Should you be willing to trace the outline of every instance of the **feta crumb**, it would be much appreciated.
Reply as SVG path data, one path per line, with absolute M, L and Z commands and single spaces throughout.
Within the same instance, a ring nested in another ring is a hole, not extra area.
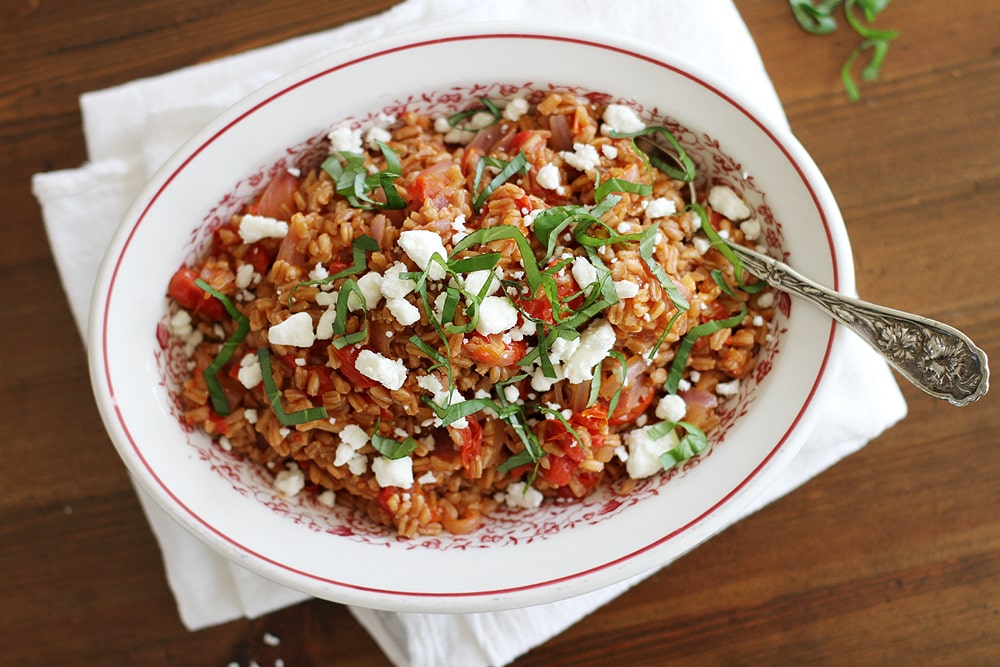
M 724 383 L 717 383 L 715 390 L 718 395 L 728 397 L 736 395 L 739 390 L 739 380 L 734 380 Z
M 756 304 L 758 308 L 762 308 L 764 309 L 771 308 L 774 304 L 774 296 L 772 292 L 763 292 L 757 296 Z
M 750 219 L 741 222 L 739 226 L 744 235 L 744 238 L 749 241 L 755 241 L 761 236 L 761 227 L 758 221 Z
M 395 262 L 392 266 L 387 269 L 384 274 L 380 283 L 380 290 L 382 295 L 386 298 L 401 298 L 412 292 L 416 289 L 416 283 L 412 280 L 400 277 L 402 273 L 408 272 L 406 265 L 401 262 Z
M 420 320 L 420 310 L 414 305 L 405 299 L 399 298 L 394 299 L 388 299 L 386 303 L 387 308 L 400 325 L 404 326 L 410 326 Z
M 383 276 L 376 272 L 372 271 L 366 273 L 357 279 L 357 285 L 360 292 L 364 299 L 364 306 L 370 310 L 377 306 L 383 296 L 381 291 L 383 279 Z M 348 299 L 348 308 L 353 311 L 361 309 L 361 304 L 356 294 L 352 292 Z
M 708 252 L 711 248 L 711 244 L 710 240 L 703 236 L 701 235 L 693 237 L 692 241 L 695 248 L 699 254 L 703 255 Z
M 437 481 L 436 476 L 433 471 L 427 471 L 416 480 L 419 484 L 424 485 L 434 485 Z
M 327 507 L 334 507 L 336 502 L 336 493 L 332 490 L 328 489 L 317 495 L 317 501 L 321 504 Z
M 444 134 L 448 133 L 452 129 L 447 118 L 445 117 L 439 117 L 434 120 L 434 130 L 439 133 Z
M 329 271 L 321 263 L 317 262 L 315 266 L 310 271 L 308 274 L 308 279 L 315 281 L 323 280 L 329 276 Z
M 287 498 L 293 497 L 299 493 L 305 486 L 305 477 L 302 471 L 295 462 L 290 462 L 286 465 L 286 469 L 277 473 L 273 483 L 273 488 Z
M 489 296 L 495 294 L 502 286 L 502 270 L 498 267 L 493 270 L 484 270 L 473 271 L 465 275 L 463 288 L 468 292 L 474 295 L 478 295 L 483 292 L 484 287 L 489 283 L 489 287 L 483 296 Z
M 753 316 L 752 321 L 752 325 L 756 327 L 760 327 L 764 325 L 765 321 L 763 317 L 759 314 Z
M 711 188 L 708 197 L 708 202 L 716 212 L 735 222 L 744 220 L 750 217 L 752 213 L 751 209 L 747 205 L 733 189 L 725 185 L 716 185 Z
M 379 126 L 372 126 L 365 135 L 365 144 L 374 150 L 377 146 L 376 141 L 386 143 L 392 140 L 392 135 L 387 129 Z
M 445 278 L 445 269 L 440 264 L 431 261 L 434 255 L 438 255 L 443 260 L 447 260 L 448 255 L 440 235 L 430 230 L 408 230 L 400 233 L 398 244 L 421 270 L 427 270 L 429 279 L 438 280 Z
M 391 359 L 371 350 L 361 349 L 355 361 L 355 366 L 362 375 L 378 382 L 390 390 L 395 390 L 401 388 L 406 379 L 407 375 L 406 367 L 402 361 Z
M 642 130 L 646 127 L 633 109 L 624 105 L 616 104 L 611 104 L 606 107 L 602 118 L 604 122 L 606 130 L 628 133 L 638 132 Z
M 238 267 L 235 276 L 235 283 L 236 287 L 242 290 L 251 286 L 254 282 L 254 278 L 257 274 L 252 264 L 243 264 Z
M 331 131 L 328 135 L 331 151 L 361 153 L 362 151 L 362 141 L 360 129 L 353 130 L 348 127 L 342 127 Z
M 281 323 L 271 326 L 268 330 L 268 339 L 270 343 L 304 348 L 312 346 L 316 339 L 312 319 L 308 312 L 303 311 L 292 315 Z
M 413 486 L 413 478 L 412 459 L 407 456 L 397 459 L 390 459 L 380 455 L 372 463 L 372 470 L 379 486 L 383 488 L 391 486 L 401 488 L 409 488 Z
M 257 355 L 253 353 L 248 353 L 241 359 L 237 374 L 237 378 L 245 388 L 251 389 L 257 386 L 262 380 L 262 370 Z
M 521 485 L 512 485 L 505 493 L 497 494 L 497 500 L 504 502 L 507 507 L 513 509 L 533 509 L 540 506 L 544 498 L 541 492 L 525 483 Z
M 488 335 L 505 332 L 516 326 L 519 314 L 517 309 L 508 298 L 501 296 L 487 296 L 482 300 L 480 308 L 479 319 L 476 324 L 476 331 L 483 335 Z
M 503 111 L 503 118 L 516 123 L 522 116 L 528 112 L 529 106 L 527 100 L 522 97 L 517 97 L 509 101 Z
M 256 424 L 259 416 L 257 409 L 248 408 L 244 410 L 244 417 L 249 424 Z
M 558 190 L 561 186 L 561 174 L 557 166 L 550 163 L 541 167 L 538 171 L 536 177 L 536 181 L 540 187 L 550 190 Z
M 586 172 L 595 170 L 600 164 L 600 158 L 595 147 L 589 144 L 579 143 L 574 143 L 574 152 L 562 151 L 560 154 L 566 162 L 566 163 L 580 171 Z
M 618 148 L 610 144 L 604 144 L 601 149 L 602 154 L 607 158 L 613 160 L 617 158 L 618 154 Z
M 634 298 L 639 292 L 640 286 L 634 282 L 627 280 L 620 280 L 613 283 L 619 300 L 623 299 Z
M 658 403 L 655 412 L 657 418 L 663 420 L 676 423 L 682 420 L 686 414 L 687 405 L 683 398 L 677 395 L 668 394 L 662 397 Z
M 674 200 L 663 197 L 658 197 L 648 202 L 646 208 L 646 212 L 649 217 L 654 219 L 673 215 L 677 210 Z
M 663 467 L 659 459 L 660 455 L 677 446 L 679 441 L 675 431 L 671 431 L 662 437 L 654 440 L 650 437 L 649 432 L 652 427 L 642 427 L 629 432 L 625 435 L 624 443 L 628 448 L 628 454 L 626 462 L 626 470 L 631 478 L 636 479 L 648 477 L 661 471 Z
M 602 319 L 592 324 L 581 334 L 578 347 L 567 361 L 565 369 L 566 378 L 573 384 L 589 380 L 593 377 L 593 370 L 595 366 L 606 358 L 613 347 L 616 337 L 612 325 L 606 320 Z
M 587 257 L 576 257 L 573 262 L 571 271 L 574 279 L 581 289 L 585 290 L 598 281 L 598 277 L 597 270 Z
M 244 243 L 251 244 L 266 238 L 284 238 L 288 231 L 288 223 L 270 217 L 248 214 L 241 218 L 239 229 L 239 234 Z

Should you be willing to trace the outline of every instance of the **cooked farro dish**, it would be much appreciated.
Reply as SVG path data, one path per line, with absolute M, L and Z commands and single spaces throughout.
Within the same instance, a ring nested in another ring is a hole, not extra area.
M 773 294 L 744 273 L 719 236 L 752 246 L 761 232 L 749 209 L 730 188 L 695 181 L 694 164 L 666 128 L 646 125 L 630 107 L 552 93 L 532 99 L 480 100 L 468 111 L 440 119 L 411 112 L 368 128 L 340 128 L 328 133 L 326 158 L 277 173 L 256 199 L 213 234 L 211 245 L 195 264 L 180 268 L 169 283 L 169 328 L 190 354 L 190 375 L 180 391 L 185 421 L 228 449 L 269 468 L 277 491 L 287 496 L 308 492 L 320 504 L 352 506 L 405 537 L 474 531 L 497 507 L 532 508 L 546 500 L 582 498 L 603 483 L 626 495 L 637 480 L 671 468 L 703 452 L 718 421 L 717 408 L 752 371 L 773 315 Z M 667 143 L 677 159 L 668 161 L 642 150 L 644 137 Z

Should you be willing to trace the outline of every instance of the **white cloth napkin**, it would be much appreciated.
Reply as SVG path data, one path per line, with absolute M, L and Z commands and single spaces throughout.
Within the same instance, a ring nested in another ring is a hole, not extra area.
M 33 181 L 58 269 L 77 325 L 85 335 L 91 287 L 106 246 L 120 218 L 147 179 L 172 151 L 217 113 L 247 93 L 302 64 L 336 50 L 415 28 L 487 20 L 530 20 L 533 25 L 573 26 L 631 37 L 660 46 L 724 79 L 751 96 L 760 111 L 785 124 L 783 111 L 749 33 L 730 0 L 588 0 L 506 0 L 502 4 L 457 0 L 406 0 L 383 14 L 331 30 L 80 97 L 89 161 L 79 168 L 35 175 Z M 557 603 L 506 612 L 457 615 L 395 613 L 356 608 L 350 610 L 371 633 L 392 662 L 401 667 L 503 665 L 565 629 L 649 574 L 593 593 Z M 744 515 L 764 506 L 860 448 L 906 414 L 906 406 L 887 365 L 859 340 L 842 332 L 846 339 L 831 363 L 837 374 L 819 399 L 825 403 L 825 414 L 806 447 Z M 163 554 L 166 573 L 183 622 L 192 630 L 242 617 L 255 617 L 305 599 L 305 595 L 272 583 L 223 559 L 190 536 L 139 491 L 139 496 Z

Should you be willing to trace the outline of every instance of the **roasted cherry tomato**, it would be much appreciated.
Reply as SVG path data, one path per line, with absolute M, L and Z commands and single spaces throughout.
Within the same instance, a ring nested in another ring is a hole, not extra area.
M 463 348 L 466 354 L 475 361 L 491 366 L 500 367 L 509 367 L 521 360 L 526 354 L 527 346 L 524 340 L 505 342 L 502 334 L 491 334 L 487 336 L 477 333 L 472 333 L 463 344 Z
M 168 293 L 179 305 L 198 314 L 202 314 L 216 321 L 221 321 L 226 315 L 225 308 L 222 303 L 195 283 L 199 276 L 194 270 L 188 267 L 183 267 L 174 274 L 168 285 Z

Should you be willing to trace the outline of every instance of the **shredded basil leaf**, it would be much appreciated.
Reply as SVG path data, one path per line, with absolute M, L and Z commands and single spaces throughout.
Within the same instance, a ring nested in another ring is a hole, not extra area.
M 417 448 L 417 444 L 413 437 L 407 437 L 400 441 L 379 434 L 380 420 L 376 420 L 373 432 L 370 436 L 370 440 L 374 449 L 383 456 L 389 459 L 394 460 L 400 459 L 406 457 Z
M 741 259 L 722 239 L 717 231 L 711 226 L 707 214 L 702 206 L 696 203 L 691 203 L 685 209 L 694 211 L 699 217 L 701 224 L 701 229 L 709 240 L 712 247 L 718 250 L 733 267 L 735 279 L 743 291 L 752 294 L 758 292 L 767 287 L 766 282 L 760 282 L 750 285 L 744 284 L 744 267 Z
M 387 161 L 385 169 L 369 175 L 364 154 L 347 151 L 335 151 L 322 163 L 321 168 L 333 179 L 337 193 L 345 198 L 352 207 L 363 209 L 405 209 L 406 203 L 395 187 L 394 182 L 401 174 L 400 162 L 393 149 L 386 142 L 374 141 Z M 370 194 L 379 189 L 384 193 L 386 201 L 382 202 L 372 199 Z
M 335 318 L 331 326 L 333 335 L 332 344 L 336 349 L 341 349 L 347 346 L 363 342 L 368 337 L 368 329 L 367 318 L 362 317 L 362 328 L 357 331 L 349 333 L 345 330 L 349 313 L 349 304 L 351 293 L 359 299 L 363 312 L 367 307 L 364 296 L 356 280 L 349 278 L 343 283 L 339 291 L 335 308 Z
M 678 140 L 667 128 L 660 126 L 649 126 L 639 131 L 631 133 L 624 133 L 613 131 L 609 134 L 613 138 L 632 138 L 633 149 L 660 170 L 671 178 L 685 182 L 693 182 L 696 175 L 696 169 L 693 161 Z M 640 136 L 658 135 L 667 141 L 675 152 L 680 169 L 654 156 L 649 156 L 635 145 L 634 138 Z
M 736 326 L 742 322 L 747 312 L 746 306 L 735 295 L 726 283 L 720 270 L 714 270 L 711 274 L 713 279 L 723 292 L 737 300 L 740 305 L 740 312 L 733 316 L 722 320 L 712 320 L 693 327 L 686 333 L 677 349 L 664 387 L 671 394 L 676 393 L 680 381 L 690 353 L 697 339 L 705 335 L 709 335 L 719 330 Z
M 595 202 L 600 202 L 613 192 L 625 192 L 647 197 L 652 195 L 652 186 L 649 184 L 634 182 L 616 178 L 612 178 L 603 182 L 595 188 Z
M 282 425 L 289 426 L 296 425 L 327 418 L 328 414 L 324 407 L 313 407 L 290 413 L 286 412 L 281 401 L 281 393 L 277 388 L 273 379 L 270 355 L 268 348 L 259 348 L 257 354 L 262 373 L 262 379 L 268 400 L 276 417 Z
M 685 432 L 684 436 L 680 438 L 676 446 L 660 455 L 659 459 L 664 470 L 668 470 L 679 464 L 689 460 L 706 449 L 708 445 L 707 435 L 699 428 L 689 422 L 681 421 L 676 423 L 663 422 L 671 427 L 671 432 L 677 427 L 683 428 Z
M 342 278 L 360 273 L 367 269 L 367 253 L 378 251 L 380 247 L 377 241 L 366 233 L 354 239 L 352 243 L 352 265 L 340 271 L 321 279 L 300 282 L 291 290 L 286 303 L 291 304 L 293 295 L 298 288 L 309 286 L 322 286 Z
M 484 111 L 489 112 L 493 117 L 493 124 L 499 121 L 502 117 L 502 111 L 498 108 L 496 104 L 486 97 L 481 97 L 480 100 L 484 107 L 477 107 L 464 110 L 447 117 L 447 121 L 450 127 L 460 129 L 465 129 L 459 126 L 464 121 Z
M 492 195 L 494 191 L 518 173 L 525 173 L 529 167 L 526 156 L 522 151 L 509 161 L 503 161 L 485 155 L 478 160 L 475 172 L 473 190 L 479 192 L 474 196 L 473 210 L 478 211 L 486 200 Z M 480 191 L 479 189 L 480 181 L 485 166 L 492 166 L 500 169 L 499 173 Z
M 228 314 L 236 320 L 238 324 L 237 328 L 222 346 L 219 352 L 203 373 L 214 409 L 217 413 L 223 416 L 229 415 L 231 411 L 218 378 L 218 374 L 229 361 L 250 330 L 250 326 L 248 318 L 242 314 L 226 296 L 213 288 L 199 277 L 194 284 L 221 302 Z

